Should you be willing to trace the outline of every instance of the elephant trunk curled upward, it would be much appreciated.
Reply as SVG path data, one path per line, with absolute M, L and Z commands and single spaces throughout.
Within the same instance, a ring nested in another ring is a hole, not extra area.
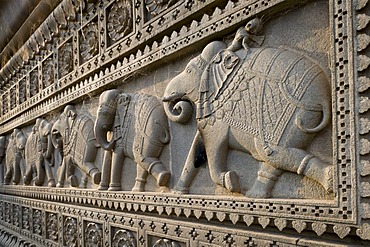
M 100 189 L 121 190 L 121 176 L 122 168 L 125 157 L 132 159 L 137 163 L 137 176 L 133 191 L 144 191 L 147 175 L 152 174 L 156 179 L 158 186 L 165 186 L 170 178 L 170 174 L 165 168 L 159 158 L 163 148 L 164 144 L 168 143 L 170 138 L 169 133 L 168 121 L 161 103 L 156 97 L 143 94 L 137 94 L 121 93 L 117 90 L 109 90 L 102 93 L 99 100 L 99 107 L 97 113 L 97 117 L 94 128 L 96 138 L 102 147 L 106 150 L 103 165 L 102 181 L 100 185 Z M 107 137 L 108 132 L 113 134 L 112 140 L 108 141 Z
M 291 171 L 308 177 L 320 183 L 328 192 L 332 192 L 332 165 L 326 163 L 305 150 L 316 134 L 330 124 L 331 105 L 328 81 L 322 69 L 310 59 L 291 50 L 276 48 L 227 47 L 224 42 L 215 41 L 206 46 L 200 55 L 189 62 L 184 71 L 170 81 L 164 93 L 164 107 L 169 118 L 173 121 L 184 123 L 188 121 L 195 106 L 198 129 L 181 176 L 175 190 L 186 193 L 197 170 L 194 165 L 196 155 L 205 150 L 212 180 L 232 192 L 240 192 L 239 178 L 236 172 L 227 170 L 227 158 L 229 150 L 237 150 L 250 154 L 262 164 L 253 187 L 245 194 L 250 197 L 269 197 L 276 180 L 283 171 Z

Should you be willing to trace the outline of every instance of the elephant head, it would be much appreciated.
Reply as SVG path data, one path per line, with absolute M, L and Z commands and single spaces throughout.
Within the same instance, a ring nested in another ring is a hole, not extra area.
M 206 46 L 201 54 L 190 61 L 184 70 L 170 81 L 165 91 L 163 98 L 165 111 L 169 119 L 174 122 L 185 123 L 192 117 L 193 107 L 192 103 L 197 103 L 199 100 L 199 90 L 202 90 L 202 84 L 208 83 L 208 79 L 206 75 L 207 68 L 215 55 L 221 50 L 226 48 L 226 44 L 219 41 L 215 41 Z
M 112 90 L 108 90 L 102 93 L 99 99 L 99 106 L 97 112 L 97 118 L 95 122 L 94 129 L 95 136 L 99 144 L 106 150 L 111 150 L 114 145 L 114 140 L 109 142 L 107 138 L 108 132 L 112 130 L 115 119 L 118 101 L 119 100 L 126 100 L 119 91 L 114 89 Z
M 68 138 L 67 133 L 68 132 L 73 121 L 76 117 L 77 113 L 74 106 L 72 105 L 67 105 L 57 121 L 54 123 L 51 129 L 51 139 L 54 147 L 56 148 L 60 148 L 62 144 L 61 142 L 65 142 L 67 140 L 64 138 Z
M 23 152 L 25 148 L 26 142 L 27 140 L 23 133 L 18 129 L 14 129 L 14 130 L 13 134 L 12 134 L 16 144 L 16 148 L 17 152 L 18 152 L 22 153 L 22 157 L 23 156 Z
M 41 140 L 47 145 L 46 153 L 44 153 L 44 157 L 48 159 L 50 159 L 52 155 L 54 148 L 52 142 L 51 130 L 53 125 L 47 121 L 46 120 L 42 120 L 39 125 L 39 129 L 38 129 L 40 136 Z

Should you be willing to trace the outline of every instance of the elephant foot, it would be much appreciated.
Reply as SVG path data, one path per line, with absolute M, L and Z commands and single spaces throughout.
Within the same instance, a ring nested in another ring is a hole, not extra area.
M 76 176 L 74 175 L 70 175 L 72 176 L 69 176 L 67 180 L 69 184 L 73 187 L 78 187 L 78 180 Z
M 265 182 L 263 182 L 257 179 L 252 188 L 245 193 L 245 196 L 251 198 L 270 198 L 271 196 L 271 189 L 269 185 Z
M 148 172 L 154 176 L 156 178 L 158 187 L 159 186 L 166 186 L 169 180 L 170 180 L 171 174 L 170 172 L 166 171 L 162 163 L 157 161 L 151 164 L 148 170 Z
M 64 183 L 60 182 L 59 181 L 56 185 L 57 188 L 63 188 L 64 187 Z
M 146 180 L 142 180 L 140 181 L 136 180 L 134 187 L 132 189 L 133 192 L 141 192 L 145 191 L 145 188 Z
M 109 186 L 109 184 L 108 183 L 100 182 L 99 187 L 96 189 L 101 190 L 108 190 Z
M 91 175 L 92 181 L 94 184 L 99 184 L 101 181 L 101 173 L 100 171 L 96 169 L 95 171 L 95 169 L 91 171 Z
M 24 185 L 28 185 L 27 186 L 31 184 L 31 179 L 29 179 L 26 175 L 25 177 L 24 175 L 23 180 Z
M 229 171 L 225 173 L 224 173 L 222 177 L 223 177 L 223 184 L 225 188 L 231 192 L 240 192 L 240 185 L 238 176 L 235 171 Z
M 173 193 L 181 195 L 182 194 L 189 194 L 189 189 L 184 187 L 176 186 L 172 189 L 172 191 Z
M 48 187 L 55 187 L 56 186 L 55 181 L 54 179 L 50 179 L 48 183 Z
M 121 186 L 110 186 L 108 189 L 108 191 L 120 191 L 121 190 Z
M 298 169 L 297 173 L 308 177 L 316 181 L 321 184 L 328 193 L 333 193 L 333 166 L 325 163 L 318 158 L 314 156 L 310 155 L 307 155 L 302 162 L 299 168 Z
M 166 186 L 168 182 L 169 181 L 171 176 L 170 172 L 166 171 L 164 172 L 162 172 L 158 174 L 157 179 L 157 185 L 160 186 Z

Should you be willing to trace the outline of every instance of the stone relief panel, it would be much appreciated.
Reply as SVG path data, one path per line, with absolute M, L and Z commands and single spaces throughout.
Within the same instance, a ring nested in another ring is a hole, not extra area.
M 46 233 L 46 238 L 51 240 L 55 242 L 58 242 L 59 237 L 58 218 L 57 214 L 51 213 L 47 213 L 46 216 L 46 226 L 47 224 Z
M 54 62 L 52 57 L 48 57 L 42 64 L 42 88 L 44 89 L 54 84 Z
M 98 24 L 95 22 L 91 22 L 84 27 L 83 27 L 80 33 L 79 38 L 80 63 L 81 64 L 89 60 L 95 56 L 99 53 L 99 35 Z
M 18 95 L 17 91 L 17 87 L 15 86 L 13 86 L 10 90 L 9 94 L 10 98 L 9 96 L 9 102 L 10 110 L 12 110 L 16 107 L 17 103 L 17 95 Z
M 64 245 L 70 247 L 77 247 L 79 246 L 78 233 L 77 223 L 77 219 L 72 217 L 65 217 L 64 221 L 63 226 Z
M 30 97 L 32 97 L 36 95 L 38 92 L 39 94 L 39 83 L 38 76 L 38 72 L 36 69 L 30 72 Z
M 33 222 L 32 220 L 33 233 L 37 235 L 42 236 L 43 234 L 43 228 L 44 224 L 43 217 L 43 212 L 40 210 L 35 210 L 34 208 L 33 212 L 32 217 Z
M 84 229 L 84 246 L 91 247 L 102 247 L 103 245 L 103 232 L 102 225 L 100 224 L 89 222 L 91 223 L 86 223 L 86 225 Z
M 137 241 L 133 232 L 126 230 L 114 228 L 112 230 L 112 246 L 114 247 L 125 246 L 136 247 L 137 245 Z
M 22 207 L 22 219 L 21 217 L 22 223 L 22 230 L 24 230 L 29 231 L 30 229 L 30 209 L 27 207 Z
M 9 109 L 9 103 L 8 94 L 6 93 L 5 92 L 2 96 L 2 114 L 4 114 L 8 113 Z
M 21 104 L 25 102 L 27 98 L 27 89 L 26 78 L 25 78 L 21 80 L 20 79 L 18 86 L 18 91 L 19 99 L 18 97 L 19 104 Z
M 133 17 L 132 0 L 118 0 L 113 3 L 107 10 L 107 32 L 110 40 L 109 44 L 112 44 L 119 40 L 128 34 L 133 31 Z
M 58 78 L 61 78 L 71 72 L 73 69 L 74 58 L 73 53 L 73 47 L 72 42 L 73 41 L 69 40 L 67 42 L 62 45 L 61 46 L 58 50 Z
M 18 185 L 22 177 L 21 170 L 23 166 L 24 155 L 23 154 L 27 139 L 26 137 L 20 129 L 14 129 L 13 133 L 10 135 L 6 152 L 6 166 L 4 182 L 5 185 L 13 183 Z
M 148 19 L 158 15 L 158 14 L 167 9 L 171 6 L 175 4 L 178 1 L 170 0 L 157 1 L 155 0 L 145 0 L 144 2 L 146 10 L 148 11 Z

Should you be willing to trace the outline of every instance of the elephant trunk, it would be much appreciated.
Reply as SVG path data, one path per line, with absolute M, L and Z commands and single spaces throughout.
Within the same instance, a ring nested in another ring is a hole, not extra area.
M 164 105 L 164 109 L 166 114 L 171 121 L 181 123 L 185 123 L 189 121 L 191 119 L 193 111 L 193 107 L 191 103 L 187 101 L 180 101 L 176 102 L 171 100 L 172 96 L 168 97 L 164 97 L 163 99 Z
M 95 137 L 97 141 L 101 146 L 104 149 L 108 151 L 112 150 L 114 146 L 114 141 L 113 139 L 109 142 L 107 138 L 108 129 L 106 125 L 100 123 L 99 119 L 98 117 L 95 123 L 94 128 Z

